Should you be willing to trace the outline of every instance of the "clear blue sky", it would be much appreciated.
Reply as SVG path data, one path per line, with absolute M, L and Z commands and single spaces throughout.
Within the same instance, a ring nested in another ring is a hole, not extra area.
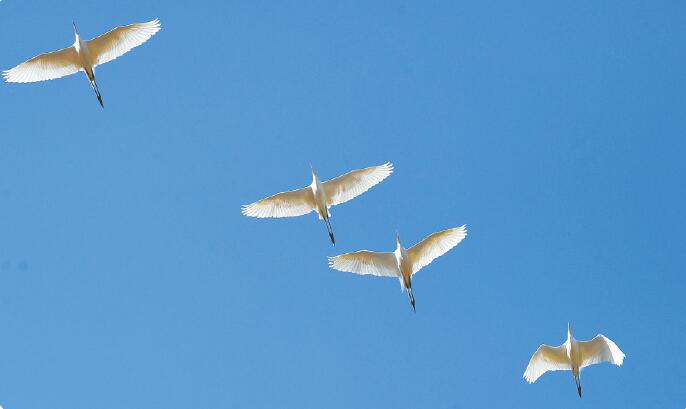
M 72 18 L 87 39 L 121 24 L 161 18 L 163 29 L 153 40 L 96 72 L 106 107 L 101 110 L 83 74 L 41 84 L 1 84 L 2 124 L 0 154 L 0 403 L 7 409 L 60 408 L 418 408 L 685 407 L 683 340 L 686 335 L 684 151 L 686 4 L 676 1 L 429 2 L 272 2 L 86 1 L 34 2 L 7 0 L 0 3 L 1 68 L 7 69 L 36 54 L 72 44 Z M 338 246 L 333 249 L 317 216 L 275 220 L 242 217 L 240 206 L 272 193 L 309 184 L 310 161 L 324 178 L 388 160 L 397 166 L 393 176 L 360 198 L 332 210 Z M 361 249 L 392 250 L 396 228 L 409 245 L 431 232 L 467 223 L 471 233 L 462 244 L 415 276 L 416 314 L 394 279 L 357 276 L 328 269 L 325 256 Z M 578 339 L 587 339 L 602 331 L 628 355 L 623 367 L 599 365 L 583 372 L 584 398 L 579 402 L 570 373 L 549 373 L 530 386 L 521 377 L 530 356 L 541 343 L 563 343 L 569 320 Z

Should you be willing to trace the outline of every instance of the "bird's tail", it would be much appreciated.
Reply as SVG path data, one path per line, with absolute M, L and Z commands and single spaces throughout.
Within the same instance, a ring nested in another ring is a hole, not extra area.
M 100 93 L 99 88 L 95 79 L 95 77 L 93 74 L 92 80 L 90 77 L 89 80 L 98 100 L 102 108 L 104 108 L 104 104 Z
M 324 220 L 326 224 L 328 233 L 331 241 L 334 246 L 335 246 L 335 240 L 332 228 L 328 217 L 326 218 L 324 218 Z
M 582 390 L 580 382 L 580 379 L 577 377 L 575 377 L 576 384 L 579 397 L 581 398 L 582 396 Z

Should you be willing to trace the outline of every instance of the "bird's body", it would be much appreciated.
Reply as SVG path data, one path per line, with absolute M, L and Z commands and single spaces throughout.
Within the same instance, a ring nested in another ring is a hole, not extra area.
M 313 171 L 313 180 L 310 186 L 311 188 L 315 204 L 315 209 L 320 219 L 327 219 L 330 215 L 328 202 L 329 200 L 326 193 L 326 190 L 316 174 Z
M 442 231 L 430 235 L 420 242 L 408 249 L 403 246 L 398 235 L 396 237 L 396 249 L 392 252 L 376 252 L 365 250 L 344 254 L 329 258 L 329 266 L 336 270 L 364 275 L 371 275 L 393 277 L 397 277 L 401 285 L 401 290 L 407 290 L 411 305 L 415 310 L 415 301 L 412 291 L 412 278 L 417 272 L 430 263 L 436 258 L 441 256 L 461 242 L 466 236 L 467 232 L 466 225 Z
M 3 77 L 8 82 L 25 83 L 56 79 L 79 72 L 84 71 L 92 87 L 101 106 L 105 107 L 95 77 L 95 68 L 100 65 L 113 60 L 145 42 L 160 29 L 159 19 L 145 23 L 139 23 L 118 27 L 105 34 L 88 41 L 82 39 L 75 24 L 74 27 L 75 41 L 73 45 L 61 50 L 39 55 L 9 70 L 3 71 Z
M 546 345 L 541 345 L 531 358 L 523 376 L 529 383 L 533 383 L 543 374 L 548 371 L 570 370 L 575 380 L 579 397 L 583 396 L 580 380 L 581 370 L 588 366 L 603 362 L 609 362 L 618 366 L 622 365 L 625 355 L 612 340 L 600 334 L 589 341 L 579 341 L 572 336 L 571 329 L 568 324 L 568 334 L 566 342 L 556 348 Z
M 382 165 L 356 170 L 325 182 L 320 181 L 315 170 L 311 169 L 312 181 L 310 185 L 304 188 L 280 193 L 242 207 L 242 213 L 247 216 L 261 218 L 274 218 L 299 216 L 315 211 L 320 219 L 325 221 L 331 242 L 335 245 L 335 240 L 329 219 L 331 215 L 329 209 L 333 206 L 346 202 L 363 193 L 389 176 L 393 171 L 393 166 L 390 162 Z

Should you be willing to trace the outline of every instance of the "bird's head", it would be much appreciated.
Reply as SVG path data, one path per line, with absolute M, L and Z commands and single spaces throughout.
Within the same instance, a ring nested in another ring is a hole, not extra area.
M 315 169 L 312 165 L 310 162 L 311 173 L 314 181 L 317 177 L 317 173 Z
M 396 231 L 396 243 L 398 247 L 402 246 L 399 234 L 397 230 Z
M 75 35 L 78 39 L 79 35 L 80 35 L 76 24 L 74 20 L 73 22 L 73 26 Z
M 571 327 L 569 321 L 568 324 L 568 338 L 571 338 Z

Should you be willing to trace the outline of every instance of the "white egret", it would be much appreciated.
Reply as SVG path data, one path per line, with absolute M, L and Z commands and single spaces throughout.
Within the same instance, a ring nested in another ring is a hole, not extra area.
M 407 289 L 409 298 L 412 306 L 415 311 L 415 299 L 412 292 L 412 276 L 435 259 L 443 255 L 462 241 L 467 235 L 466 225 L 446 230 L 432 234 L 414 246 L 406 249 L 402 246 L 399 235 L 396 233 L 396 250 L 392 252 L 376 252 L 364 250 L 340 255 L 333 257 L 329 257 L 329 266 L 336 270 L 364 275 L 395 277 L 399 278 L 401 290 Z
M 569 324 L 566 342 L 558 347 L 553 347 L 546 345 L 541 345 L 531 358 L 523 376 L 529 383 L 533 383 L 547 371 L 571 370 L 576 382 L 579 397 L 582 396 L 580 377 L 581 369 L 597 363 L 608 362 L 618 366 L 622 365 L 625 355 L 612 340 L 600 334 L 589 341 L 579 341 L 573 338 Z
M 363 169 L 355 170 L 325 182 L 320 181 L 313 167 L 311 167 L 312 182 L 309 186 L 296 190 L 279 193 L 251 204 L 242 207 L 242 215 L 260 218 L 275 218 L 301 216 L 314 211 L 318 213 L 319 218 L 325 221 L 331 242 L 335 245 L 334 235 L 329 220 L 331 214 L 329 210 L 332 206 L 346 202 L 360 195 L 385 179 L 393 172 L 393 166 L 390 162 L 379 166 L 374 166 Z
M 145 42 L 161 29 L 159 20 L 154 20 L 149 22 L 132 24 L 118 27 L 96 38 L 86 41 L 81 38 L 77 26 L 73 23 L 75 38 L 74 45 L 61 50 L 39 55 L 9 70 L 3 71 L 3 77 L 8 82 L 25 83 L 56 79 L 82 71 L 86 74 L 100 104 L 104 108 L 103 101 L 95 77 L 95 67 L 113 60 Z

